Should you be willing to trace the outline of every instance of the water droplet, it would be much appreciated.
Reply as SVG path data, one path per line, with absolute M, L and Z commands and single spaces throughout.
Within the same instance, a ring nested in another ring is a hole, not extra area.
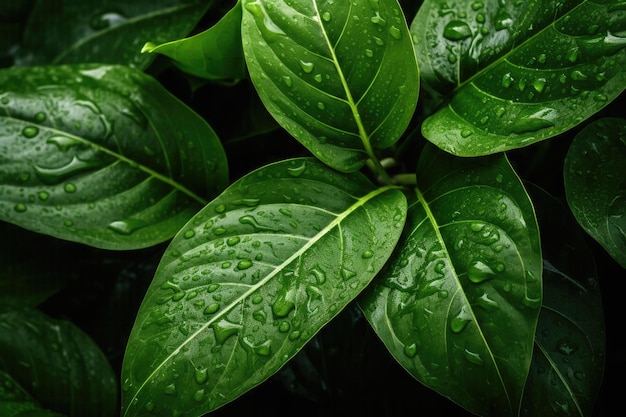
M 466 360 L 471 363 L 480 366 L 484 365 L 483 364 L 483 360 L 479 354 L 471 351 L 465 348 L 463 354 Z
M 502 83 L 503 87 L 508 88 L 509 88 L 514 81 L 514 79 L 510 73 L 507 73 L 503 75 L 502 79 Z
M 42 112 L 38 112 L 35 116 L 35 121 L 39 123 L 44 122 L 46 118 L 46 114 Z
M 267 340 L 259 344 L 255 344 L 251 342 L 247 337 L 243 339 L 243 341 L 253 352 L 261 356 L 269 356 L 271 353 L 271 341 Z
M 196 402 L 202 402 L 204 399 L 205 395 L 205 391 L 204 389 L 200 389 L 195 392 L 193 397 Z
M 379 12 L 377 11 L 376 11 L 374 16 L 370 19 L 371 22 L 380 26 L 385 26 L 386 24 L 386 20 L 380 16 Z
M 293 289 L 289 291 L 282 291 L 278 296 L 276 300 L 272 305 L 272 312 L 275 318 L 279 318 L 286 317 L 295 307 L 295 292 Z
M 122 389 L 124 392 L 128 392 L 132 386 L 130 379 L 131 378 L 125 378 L 123 382 L 122 383 Z
M 247 259 L 243 259 L 238 262 L 237 267 L 240 270 L 244 270 L 249 268 L 252 267 L 253 263 L 249 260 Z
M 370 58 L 374 56 L 374 52 L 370 49 L 366 49 L 365 51 L 365 55 Z
M 404 353 L 407 357 L 412 358 L 414 358 L 417 354 L 417 346 L 414 342 L 413 344 L 407 345 L 404 346 Z
M 501 9 L 497 15 L 496 14 L 494 25 L 497 31 L 503 30 L 508 28 L 512 26 L 513 22 L 513 20 L 511 16 L 506 12 L 502 10 Z
M 147 226 L 147 223 L 142 220 L 136 219 L 127 219 L 125 220 L 115 221 L 109 224 L 108 227 L 111 230 L 119 234 L 125 235 L 129 235 L 139 229 Z
M 462 138 L 467 138 L 473 134 L 473 132 L 472 131 L 468 129 L 465 129 L 460 132 Z
M 376 45 L 381 46 L 385 45 L 384 44 L 384 40 L 380 38 L 375 36 L 374 38 L 373 36 L 374 42 L 375 40 Z
M 122 14 L 112 11 L 99 14 L 92 17 L 89 24 L 92 29 L 98 31 L 106 29 L 119 24 L 123 23 L 126 19 Z
M 544 78 L 538 78 L 533 82 L 533 86 L 536 91 L 541 93 L 544 89 L 546 83 L 546 79 Z
M 325 107 L 324 103 L 320 102 L 317 103 L 317 108 L 321 110 L 324 110 L 325 108 Z
M 27 211 L 27 207 L 26 205 L 22 203 L 19 203 L 14 206 L 14 210 L 19 213 L 22 213 Z
M 555 117 L 553 109 L 547 108 L 530 115 L 517 118 L 513 123 L 511 129 L 513 133 L 520 134 L 534 132 L 546 128 L 553 127 L 554 123 L 553 121 Z
M 341 273 L 341 277 L 342 277 L 344 281 L 346 281 L 352 278 L 358 274 L 356 272 L 346 268 L 342 268 Z
M 321 74 L 315 74 L 314 77 L 313 77 L 316 82 L 321 83 L 323 80 L 323 78 Z
M 75 156 L 70 160 L 70 162 L 60 167 L 48 168 L 35 165 L 33 167 L 34 171 L 41 181 L 47 184 L 56 184 L 66 179 L 97 167 L 101 166 L 101 161 L 84 161 Z
M 195 235 L 195 231 L 193 230 L 187 230 L 183 235 L 185 239 L 189 239 L 194 237 Z
M 264 310 L 255 310 L 252 315 L 255 320 L 263 324 L 265 324 L 267 320 L 267 316 Z
M 300 66 L 304 72 L 308 74 L 312 73 L 312 72 L 314 68 L 314 64 L 310 62 L 305 62 L 307 61 L 300 60 L 299 62 Z
M 468 24 L 462 21 L 456 20 L 452 20 L 445 26 L 443 36 L 452 41 L 457 41 L 465 39 L 471 36 L 472 32 Z
M 495 277 L 495 272 L 488 265 L 483 262 L 479 260 L 475 260 L 470 263 L 467 269 L 467 273 L 468 277 L 472 282 L 477 283 L 481 283 Z
M 166 386 L 164 390 L 164 394 L 172 396 L 176 396 L 177 395 L 177 391 L 176 387 L 174 383 L 172 383 L 167 386 Z
M 583 73 L 579 70 L 573 70 L 570 76 L 573 80 L 578 81 L 584 81 L 588 79 L 588 76 Z
M 496 301 L 490 298 L 489 297 L 487 293 L 485 293 L 477 300 L 478 304 L 484 309 L 487 310 L 492 310 L 499 307 Z
M 397 27 L 395 26 L 391 26 L 388 31 L 389 31 L 389 33 L 393 38 L 398 40 L 401 39 L 402 34 L 401 30 Z
M 234 246 L 240 242 L 240 238 L 237 236 L 232 236 L 234 237 L 229 237 L 226 242 L 228 246 Z
M 284 83 L 287 87 L 292 87 L 293 83 L 293 82 L 290 76 L 285 75 L 285 76 L 282 77 L 282 79 Z
M 221 268 L 223 269 L 227 269 L 231 267 L 232 263 L 228 261 L 221 263 Z
M 223 319 L 216 323 L 212 324 L 211 327 L 213 328 L 215 335 L 217 344 L 220 345 L 224 344 L 225 341 L 232 336 L 236 335 L 242 327 L 242 326 L 238 324 L 232 323 L 224 319 Z
M 290 339 L 288 340 L 294 341 L 300 338 L 301 334 L 301 332 L 297 330 L 294 330 L 294 331 L 290 333 L 288 337 Z
M 368 259 L 373 257 L 373 252 L 368 250 L 362 253 L 362 258 L 364 259 Z
M 154 411 L 155 407 L 155 405 L 152 401 L 148 401 L 145 405 L 145 407 L 146 411 L 150 412 Z
M 471 322 L 472 318 L 467 306 L 464 304 L 460 311 L 456 316 L 451 319 L 450 326 L 451 330 L 455 333 L 459 333 L 465 329 L 470 322 Z
M 556 346 L 556 350 L 563 355 L 568 356 L 570 356 L 574 354 L 578 350 L 578 346 L 570 341 L 568 338 L 563 338 L 559 340 L 558 339 Z
M 36 136 L 39 132 L 39 128 L 35 126 L 26 126 L 28 127 L 24 127 L 21 134 L 27 138 L 32 138 Z
M 289 331 L 290 329 L 290 325 L 288 322 L 284 321 L 279 325 L 279 331 L 283 333 L 285 333 Z
M 329 22 L 331 20 L 331 16 L 330 12 L 324 12 L 322 15 L 322 19 L 327 22 Z
M 37 193 L 38 197 L 41 201 L 46 201 L 49 197 L 49 193 L 45 192 L 46 191 L 42 191 Z

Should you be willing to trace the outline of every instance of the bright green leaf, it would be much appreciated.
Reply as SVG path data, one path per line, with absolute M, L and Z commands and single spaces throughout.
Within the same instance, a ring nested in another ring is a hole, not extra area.
M 34 231 L 103 248 L 128 249 L 150 246 L 171 238 L 204 203 L 204 198 L 216 195 L 227 182 L 227 168 L 224 152 L 217 136 L 205 121 L 171 95 L 152 78 L 137 70 L 119 66 L 78 65 L 70 66 L 17 68 L 0 71 L 0 85 L 7 86 L 0 94 L 0 219 Z
M 244 52 L 251 78 L 262 100 L 270 112 L 284 128 L 321 160 L 336 169 L 346 172 L 357 171 L 376 150 L 387 148 L 396 142 L 404 131 L 413 114 L 417 101 L 419 85 L 419 76 L 413 48 L 404 16 L 396 0 L 321 1 L 317 0 L 242 0 L 243 10 L 242 33 Z
M 169 57 L 178 68 L 187 73 L 198 77 L 212 80 L 219 79 L 241 79 L 246 77 L 246 71 L 241 42 L 241 22 L 242 14 L 240 5 L 238 1 L 236 6 L 227 13 L 216 25 L 201 33 L 191 37 L 158 45 L 152 42 L 146 43 L 141 52 L 159 53 Z
M 574 138 L 565 160 L 564 171 L 564 183 L 568 202 L 577 220 L 584 230 L 601 244 L 606 250 L 622 267 L 626 268 L 626 118 L 604 118 L 586 127 Z
M 314 334 L 344 308 L 366 286 L 387 260 L 401 233 L 406 213 L 406 198 L 396 187 L 377 188 L 360 174 L 340 174 L 312 158 L 301 158 L 270 165 L 244 176 L 195 216 L 179 233 L 166 251 L 138 314 L 128 345 L 123 367 L 123 413 L 125 417 L 142 415 L 147 409 L 157 416 L 170 416 L 175 410 L 187 416 L 200 416 L 234 399 L 266 379 L 297 353 Z
M 481 2 L 426 0 L 411 26 L 426 83 L 443 94 L 450 94 L 449 100 L 423 123 L 422 132 L 426 138 L 442 149 L 460 156 L 484 155 L 521 147 L 555 136 L 577 125 L 597 112 L 618 96 L 626 87 L 626 22 L 623 3 L 612 2 L 574 1 L 561 2 L 543 1 L 501 3 L 497 0 Z
M 530 187 L 529 191 L 537 209 L 543 250 L 543 302 L 536 333 L 534 354 L 525 390 L 520 416 L 527 417 L 562 415 L 583 417 L 593 415 L 595 400 L 603 380 L 605 356 L 605 324 L 600 289 L 593 257 L 575 221 L 565 207 L 537 187 Z
M 422 153 L 417 170 L 418 185 L 413 200 L 409 202 L 409 211 L 405 233 L 391 259 L 376 282 L 359 301 L 368 320 L 397 361 L 418 380 L 472 412 L 484 416 L 516 416 L 532 354 L 534 333 L 541 304 L 541 254 L 538 229 L 532 205 L 520 181 L 504 156 L 476 159 L 460 159 L 428 146 Z
M 141 53 L 141 48 L 147 39 L 160 43 L 187 36 L 213 2 L 212 0 L 109 0 L 105 2 L 98 0 L 64 0 L 58 1 L 38 0 L 32 12 L 16 62 L 20 66 L 51 64 L 65 64 L 91 62 L 128 65 L 142 69 L 149 65 L 155 57 Z
M 0 311 L 0 370 L 9 375 L 44 407 L 74 417 L 90 416 L 97 417 L 112 417 L 116 415 L 117 384 L 114 374 L 105 356 L 91 338 L 69 322 L 50 318 L 34 309 Z M 41 411 L 39 415 L 52 415 L 46 412 Z

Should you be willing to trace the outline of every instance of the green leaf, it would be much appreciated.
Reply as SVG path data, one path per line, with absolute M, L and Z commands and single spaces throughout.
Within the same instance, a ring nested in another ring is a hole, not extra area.
M 597 112 L 618 96 L 626 87 L 626 22 L 623 3 L 613 2 L 573 1 L 563 2 L 542 1 L 502 3 L 496 0 L 481 2 L 426 0 L 411 26 L 412 34 L 417 43 L 416 50 L 426 84 L 450 96 L 443 106 L 423 123 L 422 132 L 426 138 L 442 149 L 460 156 L 484 155 L 521 147 L 555 136 L 577 125 Z
M 555 199 L 536 187 L 528 187 L 537 210 L 541 232 L 544 262 L 543 279 L 543 303 L 537 328 L 533 358 L 525 390 L 520 415 L 529 417 L 558 415 L 579 416 L 593 416 L 595 400 L 603 380 L 605 356 L 605 335 L 604 312 L 594 259 L 575 221 L 565 207 Z
M 564 167 L 564 182 L 568 203 L 578 222 L 586 232 L 602 245 L 605 249 L 622 267 L 626 268 L 626 179 L 623 175 L 626 171 L 626 118 L 604 118 L 587 126 L 574 138 L 566 157 Z
M 38 400 L 43 407 L 72 416 L 112 417 L 117 413 L 117 386 L 114 374 L 106 358 L 95 343 L 86 334 L 69 322 L 50 318 L 34 309 L 0 311 L 0 369 L 9 375 L 22 387 Z
M 131 249 L 150 246 L 171 238 L 204 203 L 204 197 L 216 195 L 227 182 L 227 164 L 219 139 L 205 121 L 171 95 L 155 80 L 139 71 L 119 66 L 77 65 L 73 66 L 17 68 L 0 71 L 0 85 L 12 87 L 0 93 L 0 219 L 40 233 L 108 249 Z
M 34 398 L 29 394 L 9 375 L 6 372 L 0 371 L 0 416 L 5 417 L 63 417 L 62 415 L 46 410 L 41 409 Z
M 286 2 L 282 0 L 241 0 L 244 7 L 242 30 L 244 52 L 251 78 L 264 104 L 281 125 L 318 158 L 332 167 L 344 172 L 356 171 L 378 150 L 386 148 L 394 144 L 405 130 L 413 114 L 417 101 L 419 86 L 419 74 L 411 41 L 403 14 L 396 0 L 336 2 L 331 1 L 301 0 Z
M 376 281 L 376 285 L 369 288 L 359 302 L 368 320 L 397 361 L 419 381 L 474 413 L 484 416 L 516 416 L 532 354 L 534 333 L 541 304 L 541 254 L 538 229 L 532 205 L 520 181 L 504 156 L 475 159 L 459 159 L 428 146 L 422 153 L 417 170 L 418 185 L 410 202 L 406 229 L 396 251 Z
M 243 55 L 241 35 L 241 24 L 242 14 L 239 1 L 219 22 L 207 30 L 194 36 L 158 45 L 152 42 L 146 43 L 141 52 L 159 53 L 169 57 L 178 68 L 185 72 L 194 76 L 211 80 L 222 79 L 240 79 L 245 78 L 247 74 Z
M 20 52 L 16 60 L 16 65 L 27 66 L 50 64 L 65 64 L 91 62 L 126 65 L 142 69 L 147 67 L 153 60 L 153 56 L 141 54 L 141 48 L 147 39 L 160 43 L 187 36 L 213 2 L 192 0 L 110 0 L 106 2 L 95 0 L 64 0 L 52 2 L 45 0 L 39 0 L 32 11 Z
M 387 260 L 400 235 L 406 213 L 406 199 L 400 190 L 392 186 L 377 188 L 360 174 L 340 174 L 312 158 L 301 158 L 268 165 L 238 180 L 194 217 L 174 239 L 164 255 L 138 314 L 127 348 L 123 368 L 123 413 L 124 417 L 142 415 L 147 410 L 158 416 L 170 416 L 175 410 L 187 416 L 199 416 L 229 402 L 268 378 L 300 350 L 311 337 L 346 306 L 366 286 Z

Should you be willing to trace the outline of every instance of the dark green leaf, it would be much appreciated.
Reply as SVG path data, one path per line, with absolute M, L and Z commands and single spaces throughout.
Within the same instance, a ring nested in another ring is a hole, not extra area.
M 396 360 L 421 382 L 474 413 L 484 416 L 517 416 L 524 385 L 531 360 L 534 334 L 541 303 L 541 254 L 538 230 L 532 205 L 520 181 L 504 156 L 475 159 L 458 159 L 428 146 L 421 155 L 417 170 L 418 186 L 415 190 L 416 197 L 410 202 L 407 226 L 396 251 L 374 286 L 359 301 L 368 319 Z
M 9 375 L 6 372 L 0 371 L 0 416 L 5 417 L 64 417 L 52 411 L 41 409 L 35 399 L 29 394 Z
M 605 345 L 605 329 L 600 290 L 593 257 L 573 219 L 564 206 L 536 187 L 530 187 L 531 195 L 536 205 L 541 232 L 544 262 L 543 279 L 543 303 L 537 328 L 533 358 L 525 390 L 520 416 L 534 417 L 539 416 L 593 416 L 594 402 L 601 385 L 604 371 Z
M 346 306 L 366 286 L 387 260 L 400 235 L 406 214 L 406 198 L 396 187 L 377 188 L 360 174 L 340 174 L 312 158 L 301 158 L 269 165 L 247 175 L 235 183 L 194 217 L 174 239 L 163 258 L 138 314 L 128 345 L 123 367 L 123 416 L 137 416 L 149 410 L 156 416 L 170 416 L 175 410 L 187 416 L 199 416 L 232 400 L 268 378 L 300 350 L 311 337 Z
M 84 333 L 69 322 L 52 319 L 36 310 L 25 309 L 0 312 L 0 371 L 6 372 L 22 387 L 38 400 L 43 407 L 72 416 L 110 417 L 116 415 L 117 386 L 114 374 L 107 360 L 94 342 Z
M 241 22 L 242 14 L 240 5 L 238 1 L 236 6 L 230 11 L 215 25 L 209 29 L 195 36 L 158 45 L 152 42 L 146 43 L 141 52 L 159 53 L 169 57 L 178 68 L 187 73 L 198 77 L 212 80 L 219 79 L 241 79 L 246 77 L 246 70 L 241 42 Z
M 564 183 L 568 202 L 577 220 L 584 230 L 600 243 L 606 250 L 622 267 L 626 268 L 626 118 L 604 118 L 586 127 L 574 139 L 566 157 L 564 169 Z
M 284 128 L 321 160 L 336 169 L 346 172 L 357 171 L 376 150 L 387 148 L 397 141 L 406 128 L 416 106 L 419 86 L 419 75 L 414 53 L 404 16 L 396 0 L 363 0 L 346 2 L 340 1 L 301 0 L 286 2 L 282 0 L 242 0 L 243 9 L 242 36 L 245 56 L 251 78 L 262 100 L 270 112 Z
M 623 3 L 613 2 L 574 1 L 556 2 L 541 0 L 521 3 L 492 0 L 482 2 L 426 0 L 411 26 L 425 82 L 442 93 L 452 93 L 447 103 L 423 123 L 422 130 L 424 136 L 444 150 L 462 156 L 483 155 L 525 146 L 557 135 L 573 127 L 591 116 L 617 97 L 626 87 L 626 22 Z
M 204 202 L 203 198 L 217 194 L 227 181 L 227 167 L 224 153 L 218 138 L 205 121 L 172 96 L 153 79 L 137 70 L 119 66 L 77 65 L 73 66 L 17 68 L 0 71 L 0 178 L 0 218 L 34 231 L 103 248 L 128 249 L 150 246 L 171 238 Z
M 97 0 L 63 0 L 57 1 L 39 0 L 32 11 L 20 52 L 16 60 L 17 65 L 26 66 L 49 64 L 64 64 L 90 62 L 127 65 L 141 69 L 147 67 L 154 57 L 149 55 L 141 54 L 141 48 L 147 39 L 160 43 L 187 36 L 212 3 L 212 0 L 109 0 L 105 2 Z

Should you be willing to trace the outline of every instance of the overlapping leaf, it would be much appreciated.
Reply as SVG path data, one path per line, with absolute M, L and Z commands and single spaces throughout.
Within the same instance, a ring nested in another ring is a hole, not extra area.
M 566 208 L 537 187 L 528 189 L 536 206 L 541 233 L 543 252 L 543 301 L 535 339 L 535 347 L 530 372 L 526 384 L 520 416 L 593 416 L 595 401 L 604 376 L 605 348 L 605 329 L 603 307 L 597 274 L 592 254 L 586 245 L 580 230 Z
M 518 3 L 491 0 L 478 2 L 426 0 L 411 26 L 425 82 L 441 94 L 450 96 L 443 106 L 422 125 L 423 134 L 432 142 L 446 151 L 463 156 L 483 155 L 520 147 L 560 134 L 585 120 L 616 98 L 626 87 L 626 12 L 622 3 L 583 0 L 561 2 L 537 1 Z
M 36 310 L 21 309 L 15 310 L 0 311 L 0 374 L 4 372 L 29 393 L 44 407 L 74 417 L 90 416 L 97 417 L 114 417 L 117 411 L 117 385 L 115 376 L 106 358 L 95 343 L 79 329 L 69 322 L 52 319 Z M 52 416 L 57 414 L 41 410 L 39 415 Z M 19 400 L 28 400 L 24 395 L 20 395 Z
M 78 65 L 74 66 L 15 68 L 0 71 L 0 107 L 0 218 L 34 231 L 103 248 L 128 249 L 150 246 L 171 238 L 201 206 L 203 199 L 217 194 L 227 182 L 227 168 L 224 153 L 218 138 L 205 121 L 172 96 L 153 79 L 137 70 L 119 66 Z
M 32 11 L 22 44 L 16 60 L 17 65 L 66 64 L 92 62 L 128 65 L 132 67 L 145 68 L 153 60 L 153 56 L 141 54 L 141 48 L 147 39 L 160 43 L 187 36 L 213 2 L 193 0 L 110 0 L 106 2 L 95 0 L 65 0 L 52 2 L 45 0 L 39 0 Z
M 151 41 L 144 45 L 141 52 L 159 53 L 169 57 L 178 68 L 187 73 L 198 77 L 213 80 L 218 79 L 243 79 L 246 75 L 246 71 L 241 42 L 241 7 L 238 1 L 236 6 L 232 9 L 217 23 L 212 27 L 201 33 L 191 37 L 157 45 Z
M 188 416 L 200 416 L 232 400 L 266 379 L 297 353 L 314 334 L 337 314 L 366 286 L 387 260 L 401 233 L 406 213 L 406 198 L 396 187 L 377 188 L 360 174 L 339 174 L 313 158 L 303 158 L 269 165 L 247 175 L 232 185 L 194 217 L 173 240 L 163 258 L 138 314 L 128 345 L 123 366 L 123 413 L 125 417 L 141 415 L 147 411 L 160 417 L 178 413 Z
M 599 242 L 616 261 L 626 269 L 626 119 L 616 118 L 604 118 L 586 127 L 574 139 L 566 157 L 564 169 L 564 183 L 568 202 L 576 218 L 583 229 Z
M 397 141 L 406 128 L 416 106 L 419 86 L 418 70 L 413 48 L 404 16 L 396 0 L 361 0 L 348 2 L 321 0 L 242 0 L 243 10 L 242 33 L 244 52 L 251 78 L 264 104 L 281 125 L 317 157 L 334 168 L 346 172 L 357 171 L 375 151 L 388 147 Z
M 415 378 L 474 413 L 485 416 L 516 416 L 521 401 L 524 384 L 531 360 L 536 323 L 541 303 L 541 254 L 538 230 L 532 205 L 520 181 L 504 156 L 476 159 L 459 159 L 428 146 L 421 155 L 417 171 L 418 185 L 415 190 L 416 198 L 409 202 L 409 211 L 405 233 L 392 257 L 377 281 L 359 301 L 369 321 L 392 354 Z

